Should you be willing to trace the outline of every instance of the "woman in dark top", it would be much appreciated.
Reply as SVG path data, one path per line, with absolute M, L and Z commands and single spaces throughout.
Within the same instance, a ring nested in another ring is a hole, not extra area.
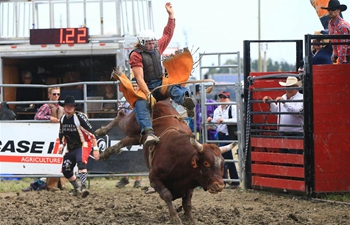
M 326 64 L 333 64 L 332 59 L 331 61 L 332 51 L 332 47 L 328 44 L 328 40 L 324 39 L 317 39 L 313 40 L 313 43 L 321 43 L 321 45 L 313 45 L 313 65 Z M 315 32 L 315 35 L 318 35 L 325 34 L 321 32 Z

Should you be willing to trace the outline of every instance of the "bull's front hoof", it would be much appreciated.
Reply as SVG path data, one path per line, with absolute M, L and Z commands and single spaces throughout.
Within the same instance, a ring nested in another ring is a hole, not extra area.
M 156 193 L 156 190 L 152 187 L 147 187 L 147 190 L 145 190 L 145 194 L 151 194 Z
M 175 216 L 170 218 L 171 225 L 172 224 L 176 224 L 183 225 L 183 224 L 181 220 L 178 216 L 178 215 Z

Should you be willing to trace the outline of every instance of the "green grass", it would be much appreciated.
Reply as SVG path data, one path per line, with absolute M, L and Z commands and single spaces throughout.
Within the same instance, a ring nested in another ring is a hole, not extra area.
M 20 180 L 4 180 L 0 181 L 0 193 L 15 192 L 20 192 L 25 188 L 29 187 L 31 182 L 32 183 L 35 179 L 36 178 L 23 178 Z M 102 178 L 98 177 L 99 178 L 93 177 L 95 178 L 89 178 L 88 180 L 88 184 L 89 184 L 95 189 L 101 188 L 106 189 L 115 189 L 115 184 L 119 181 L 120 177 L 105 177 L 107 178 L 101 177 Z M 149 184 L 148 177 L 142 177 L 142 185 L 145 186 L 149 186 Z M 134 177 L 130 177 L 130 184 L 126 187 L 132 187 L 134 181 Z M 72 187 L 68 180 L 66 183 L 66 189 L 72 189 Z
M 0 191 L 1 193 L 12 192 L 16 192 L 20 191 L 25 188 L 29 187 L 29 184 L 35 180 L 32 178 L 24 178 L 20 180 L 2 180 L 0 183 Z
M 335 201 L 344 202 L 350 203 L 350 193 L 345 193 L 337 194 L 334 193 L 330 194 L 323 194 L 316 197 L 322 199 L 323 199 L 331 201 Z

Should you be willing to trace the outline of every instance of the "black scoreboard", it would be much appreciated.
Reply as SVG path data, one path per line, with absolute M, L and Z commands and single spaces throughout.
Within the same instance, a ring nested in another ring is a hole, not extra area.
M 83 27 L 79 28 L 72 28 L 38 29 L 31 29 L 30 32 L 30 44 L 34 45 L 39 44 L 84 44 L 89 42 L 89 31 L 87 27 Z

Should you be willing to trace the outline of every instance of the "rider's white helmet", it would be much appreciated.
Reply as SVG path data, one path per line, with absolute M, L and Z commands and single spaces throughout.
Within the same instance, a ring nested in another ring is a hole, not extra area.
M 142 46 L 145 46 L 146 42 L 147 41 L 154 40 L 154 41 L 158 40 L 156 38 L 156 34 L 151 30 L 144 30 L 140 31 L 137 35 L 137 38 L 139 42 Z

